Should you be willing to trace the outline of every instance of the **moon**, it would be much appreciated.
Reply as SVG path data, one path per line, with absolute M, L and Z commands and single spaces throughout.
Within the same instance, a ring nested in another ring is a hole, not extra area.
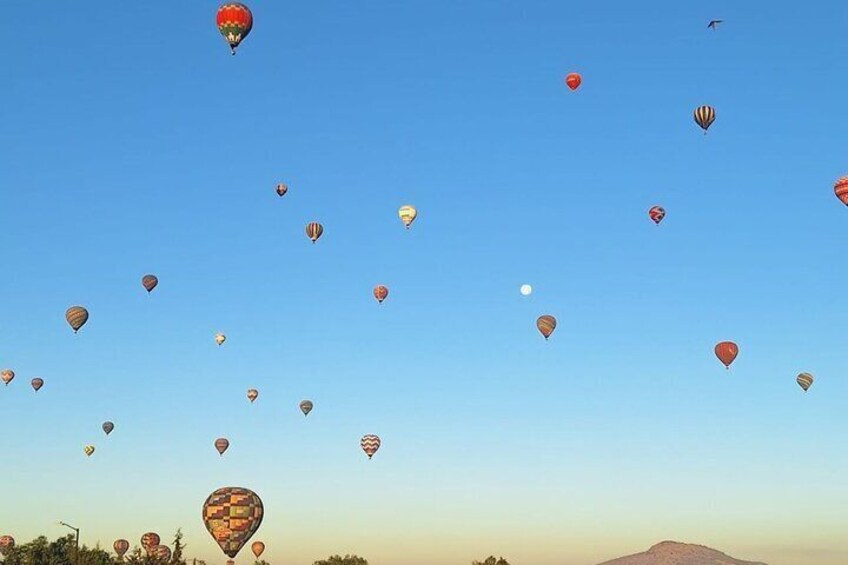
M 532 289 L 531 285 L 527 284 L 523 284 L 520 288 L 520 293 L 524 296 L 528 296 L 532 293 Z

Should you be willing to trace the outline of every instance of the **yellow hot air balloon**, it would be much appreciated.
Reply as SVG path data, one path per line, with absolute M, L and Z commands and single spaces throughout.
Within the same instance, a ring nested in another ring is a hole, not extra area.
M 95 449 L 94 446 L 90 445 L 86 445 L 84 448 L 84 452 L 86 456 L 90 456 L 94 453 Z
M 71 306 L 66 312 L 66 320 L 73 329 L 75 333 L 88 321 L 89 315 L 88 311 L 84 307 L 78 306 Z
M 417 210 L 413 206 L 409 205 L 405 205 L 400 207 L 398 211 L 398 215 L 407 230 L 410 226 L 417 217 Z
M 226 337 L 225 335 L 221 333 L 217 333 L 214 338 L 217 345 L 220 346 L 226 341 Z

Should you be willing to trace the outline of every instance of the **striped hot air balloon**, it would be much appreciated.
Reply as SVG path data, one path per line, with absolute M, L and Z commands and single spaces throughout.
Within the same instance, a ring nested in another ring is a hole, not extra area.
M 130 545 L 128 541 L 124 539 L 116 539 L 113 544 L 113 549 L 120 559 L 122 558 L 130 548 Z
M 15 377 L 15 372 L 10 369 L 5 369 L 0 372 L 0 378 L 4 383 L 7 387 L 8 385 Z
M 113 431 L 114 427 L 114 423 L 110 421 L 107 421 L 102 424 L 102 428 L 104 432 L 107 436 Z
M 369 459 L 377 452 L 381 445 L 381 441 L 378 436 L 369 434 L 362 437 L 360 444 L 363 451 L 365 452 Z
M 215 440 L 214 445 L 219 454 L 223 455 L 226 450 L 228 449 L 229 445 L 229 441 L 225 438 L 219 438 Z
M 261 556 L 265 549 L 265 544 L 261 541 L 256 541 L 251 545 L 251 549 L 257 560 Z
M 387 297 L 389 293 L 389 291 L 387 287 L 383 285 L 377 285 L 373 290 L 373 294 L 378 303 L 382 303 Z
M 224 553 L 231 558 L 235 558 L 238 553 L 260 527 L 264 514 L 263 503 L 256 493 L 248 489 L 239 487 L 226 487 L 217 490 L 210 494 L 203 506 L 202 513 L 204 524 Z
M 151 293 L 153 289 L 155 289 L 158 284 L 158 278 L 154 275 L 148 274 L 142 277 L 142 285 L 148 293 Z
M 35 392 L 37 392 L 42 388 L 44 384 L 44 380 L 40 377 L 36 377 L 31 380 L 31 385 Z
M 76 334 L 82 326 L 85 325 L 89 318 L 89 313 L 83 306 L 71 306 L 66 312 L 65 316 L 68 323 L 72 328 Z
M 287 193 L 288 189 L 287 185 L 282 183 L 278 183 L 276 189 L 276 193 L 281 197 L 285 195 Z
M 704 134 L 706 135 L 708 129 L 715 120 L 716 116 L 715 108 L 705 105 L 699 107 L 694 110 L 693 114 L 695 122 L 704 130 Z
M 543 335 L 546 341 L 551 336 L 556 327 L 557 323 L 556 318 L 550 315 L 541 315 L 537 320 L 536 325 L 539 332 Z
M 140 541 L 143 549 L 150 555 L 152 551 L 152 549 L 160 544 L 160 537 L 157 533 L 153 532 L 148 532 L 143 534 Z
M 85 455 L 90 457 L 95 451 L 95 447 L 92 445 L 88 445 L 84 446 L 84 451 Z
M 219 31 L 228 43 L 231 49 L 232 54 L 236 55 L 236 49 L 252 30 L 253 18 L 251 11 L 247 6 L 241 3 L 234 2 L 224 4 L 219 7 L 216 16 L 216 23 Z
M 814 380 L 813 376 L 809 373 L 803 372 L 796 377 L 796 381 L 801 388 L 806 392 L 812 384 Z
M 666 213 L 663 207 L 658 206 L 654 206 L 649 209 L 648 214 L 650 218 L 654 223 L 658 225 L 662 221 Z
M 848 205 L 848 176 L 845 176 L 838 178 L 834 185 L 834 192 L 835 194 L 843 204 Z
M 303 412 L 304 416 L 308 416 L 308 415 L 312 410 L 314 406 L 312 401 L 308 400 L 302 400 L 299 405 L 300 410 Z
M 410 205 L 405 205 L 400 207 L 398 211 L 398 215 L 407 230 L 410 226 L 413 223 L 417 216 L 417 212 L 416 208 Z
M 724 364 L 727 369 L 729 369 L 730 364 L 734 361 L 738 354 L 738 345 L 731 341 L 722 341 L 717 344 L 714 349 L 716 357 Z
M 252 404 L 258 397 L 258 393 L 259 394 L 257 389 L 248 389 L 247 393 L 247 397 Z
M 315 222 L 311 222 L 307 224 L 305 230 L 306 234 L 311 240 L 313 244 L 322 236 L 323 232 L 323 226 L 319 223 Z

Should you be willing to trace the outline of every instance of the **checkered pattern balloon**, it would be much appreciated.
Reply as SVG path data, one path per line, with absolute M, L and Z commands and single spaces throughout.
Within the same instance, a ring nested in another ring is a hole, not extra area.
M 261 499 L 251 490 L 239 487 L 226 487 L 214 491 L 204 503 L 202 513 L 205 526 L 221 548 L 224 553 L 231 558 L 235 558 L 241 548 L 245 545 L 258 529 L 263 519 L 264 509 Z

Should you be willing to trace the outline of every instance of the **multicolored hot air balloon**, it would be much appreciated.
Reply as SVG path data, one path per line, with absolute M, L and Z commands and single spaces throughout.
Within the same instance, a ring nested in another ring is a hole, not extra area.
M 308 415 L 312 410 L 314 406 L 312 401 L 308 400 L 304 400 L 299 403 L 299 409 L 303 412 L 304 416 L 308 416 Z
M 398 211 L 398 215 L 407 230 L 410 226 L 413 223 L 417 216 L 417 212 L 416 208 L 410 205 L 405 205 L 400 207 Z
M 582 78 L 580 74 L 573 72 L 566 75 L 564 83 L 573 91 L 579 87 L 582 82 Z
M 160 537 L 157 533 L 153 532 L 148 532 L 143 534 L 140 541 L 143 549 L 150 555 L 152 551 L 152 549 L 160 544 Z
M 66 320 L 76 334 L 89 319 L 89 313 L 84 307 L 78 306 L 73 306 L 68 308 L 65 315 Z
M 809 373 L 803 372 L 796 377 L 796 381 L 805 393 L 809 389 L 812 384 L 814 380 L 813 376 Z
M 105 433 L 107 436 L 113 431 L 114 427 L 114 423 L 110 421 L 107 421 L 102 424 L 102 428 Z
M 649 209 L 648 214 L 650 218 L 654 223 L 658 225 L 662 221 L 666 214 L 665 210 L 660 206 L 654 206 Z
M 694 110 L 693 114 L 695 122 L 704 130 L 704 134 L 706 135 L 708 129 L 715 120 L 716 116 L 715 108 L 705 105 L 699 107 Z
M 247 393 L 247 397 L 250 401 L 252 403 L 257 399 L 259 394 L 257 389 L 248 389 Z
M 543 335 L 546 341 L 551 336 L 556 327 L 557 323 L 556 318 L 550 315 L 541 315 L 537 320 L 536 325 L 539 332 Z
M 166 561 L 170 560 L 172 553 L 169 547 L 165 545 L 157 545 L 152 547 L 150 551 L 150 555 L 158 559 Z
M 389 291 L 387 287 L 383 285 L 378 285 L 374 287 L 373 292 L 374 298 L 379 302 L 377 303 L 381 303 L 388 297 Z
M 228 43 L 231 49 L 232 54 L 236 55 L 236 49 L 251 31 L 253 23 L 253 17 L 251 12 L 247 6 L 241 3 L 234 2 L 232 3 L 226 3 L 220 6 L 216 15 L 216 23 L 220 33 Z
M 42 388 L 44 384 L 44 380 L 40 377 L 36 377 L 31 380 L 31 385 L 35 392 L 37 392 Z
M 738 346 L 734 342 L 728 341 L 724 341 L 718 343 L 715 347 L 715 356 L 724 364 L 727 369 L 729 369 L 730 364 L 734 361 L 738 354 Z
M 370 434 L 362 437 L 360 444 L 363 451 L 365 452 L 369 459 L 377 452 L 381 445 L 381 441 L 379 437 L 375 435 Z
M 13 537 L 9 535 L 0 536 L 0 555 L 7 556 L 9 552 L 13 549 L 15 545 L 15 541 Z
M 227 339 L 225 335 L 221 333 L 217 333 L 214 338 L 217 345 L 221 346 L 226 340 Z
M 848 205 L 848 176 L 845 176 L 838 178 L 834 185 L 834 192 L 835 194 L 843 204 Z
M 231 558 L 235 558 L 238 553 L 254 534 L 262 523 L 264 509 L 261 499 L 251 490 L 239 487 L 226 487 L 215 490 L 203 504 L 202 515 L 205 526 L 225 554 Z
M 228 449 L 229 445 L 229 441 L 225 438 L 219 438 L 215 440 L 214 445 L 216 449 L 219 453 L 221 455 Z
M 155 275 L 147 274 L 142 279 L 142 285 L 148 293 L 151 293 L 153 289 L 155 289 L 158 284 L 158 279 Z
M 85 455 L 90 457 L 94 452 L 96 448 L 92 445 L 87 445 L 85 446 L 84 447 L 84 451 Z
M 128 541 L 124 539 L 116 539 L 113 544 L 113 549 L 120 559 L 122 558 L 130 548 L 130 545 Z
M 5 369 L 0 372 L 0 378 L 4 383 L 7 387 L 8 385 L 15 377 L 15 372 L 10 369 Z
M 265 544 L 261 541 L 256 541 L 251 544 L 251 549 L 253 553 L 257 559 L 261 556 L 265 549 Z
M 320 223 L 314 222 L 310 222 L 305 229 L 306 234 L 311 240 L 313 244 L 322 236 L 323 232 L 323 227 Z
M 282 183 L 279 183 L 276 188 L 276 193 L 281 197 L 285 195 L 287 193 L 288 189 L 287 185 Z

